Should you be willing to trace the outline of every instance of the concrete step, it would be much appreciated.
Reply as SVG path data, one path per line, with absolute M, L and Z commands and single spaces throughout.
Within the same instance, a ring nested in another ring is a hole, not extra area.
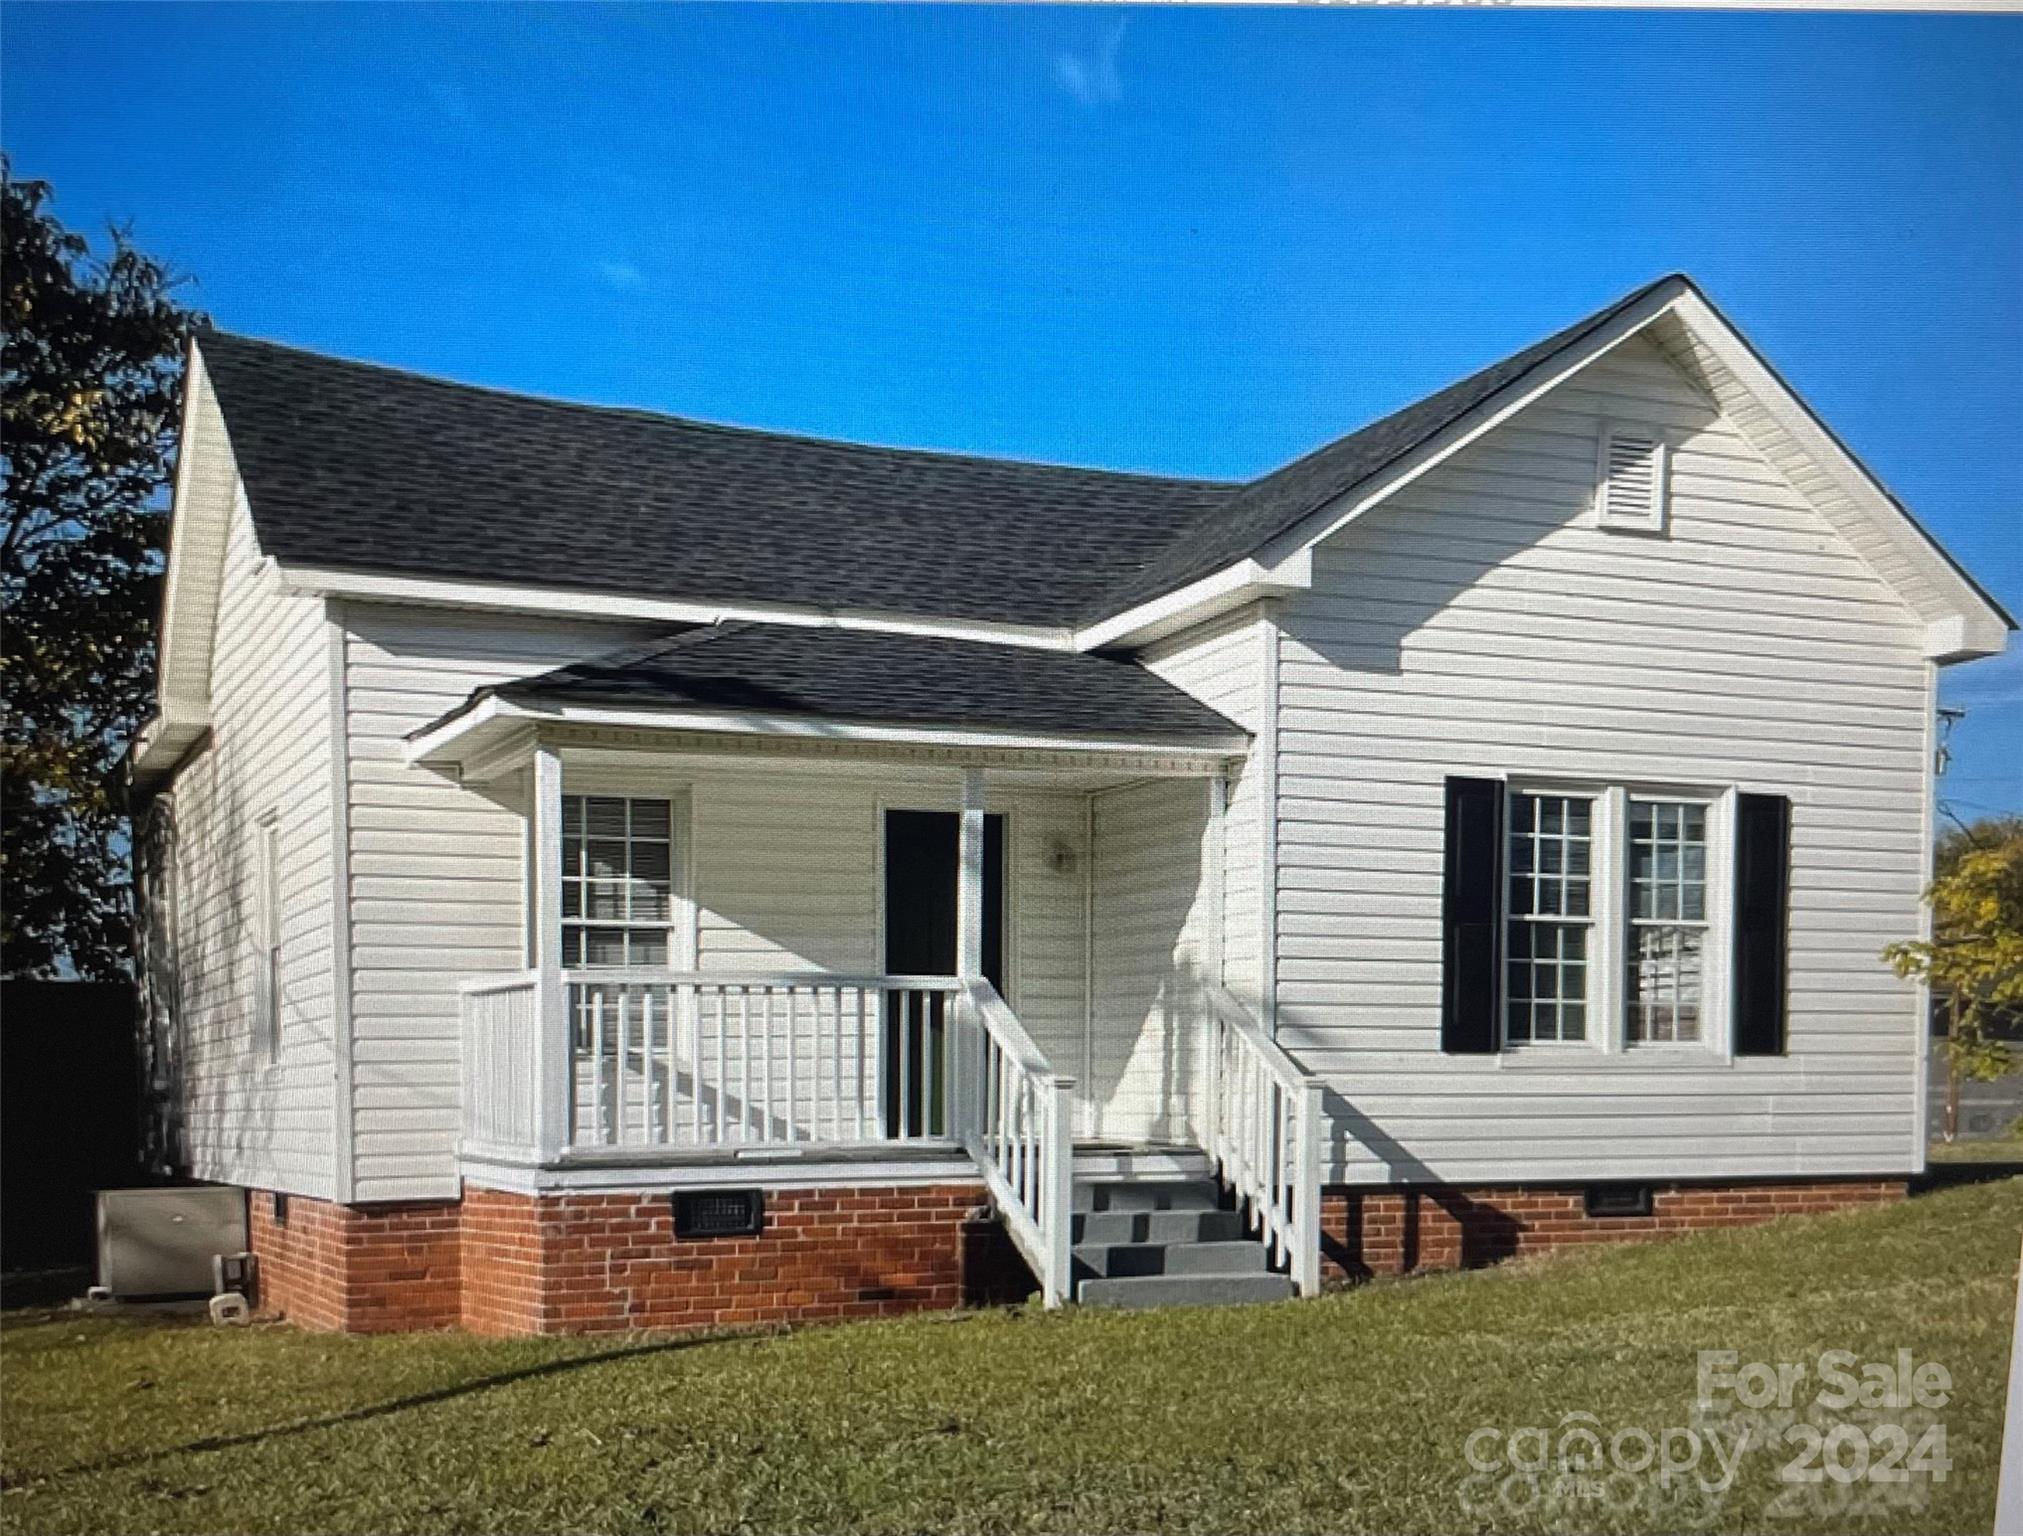
M 1220 1190 L 1210 1181 L 1173 1181 L 1120 1182 L 1104 1181 L 1077 1182 L 1074 1189 L 1074 1209 L 1087 1212 L 1197 1210 L 1214 1210 L 1221 1206 Z
M 1197 1243 L 1159 1244 L 1084 1245 L 1074 1249 L 1076 1278 L 1117 1278 L 1156 1275 L 1178 1276 L 1263 1274 L 1267 1269 L 1267 1250 L 1256 1241 L 1218 1241 Z
M 1244 1237 L 1240 1213 L 1216 1209 L 1184 1209 L 1180 1210 L 1106 1211 L 1079 1211 L 1072 1216 L 1071 1237 L 1076 1245 L 1108 1246 L 1236 1241 Z
M 1133 1309 L 1172 1306 L 1202 1306 L 1256 1303 L 1289 1299 L 1293 1294 L 1292 1280 L 1282 1274 L 1265 1273 L 1242 1275 L 1165 1275 L 1086 1279 L 1078 1287 L 1078 1301 L 1087 1306 Z

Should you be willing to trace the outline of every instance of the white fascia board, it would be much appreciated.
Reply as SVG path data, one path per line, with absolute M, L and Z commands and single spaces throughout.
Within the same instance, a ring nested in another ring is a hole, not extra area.
M 1698 294 L 1689 290 L 1676 304 L 1677 318 L 1722 364 L 1776 422 L 1946 599 L 1949 613 L 1926 613 L 1926 657 L 1942 663 L 2002 652 L 2011 626 L 2006 616 L 1939 549 L 1890 494 L 1726 320 Z
M 1312 579 L 1311 548 L 1303 547 L 1272 563 L 1247 558 L 1175 591 L 1074 632 L 1074 648 L 1080 652 L 1112 647 L 1136 648 L 1259 600 L 1308 589 Z
M 1072 632 L 1064 628 L 923 618 L 775 605 L 646 598 L 603 592 L 375 574 L 296 565 L 278 567 L 289 587 L 329 597 L 497 612 L 527 613 L 701 625 L 737 621 L 871 631 L 977 641 L 1050 650 L 1072 650 Z
M 201 726 L 208 720 L 210 657 L 218 593 L 222 580 L 230 517 L 204 516 L 196 504 L 195 467 L 201 452 L 199 424 L 208 383 L 194 334 L 184 347 L 185 374 L 171 501 L 171 521 L 159 626 L 158 709 L 163 722 Z
M 541 724 L 755 736 L 827 742 L 979 750 L 1049 751 L 1157 758 L 1189 758 L 1216 765 L 1248 754 L 1249 741 L 1240 738 L 1170 741 L 1155 739 L 1018 733 L 1006 731 L 871 725 L 748 713 L 633 710 L 598 706 L 569 706 L 547 709 L 532 708 L 492 695 L 465 714 L 407 743 L 406 760 L 411 764 L 441 766 L 463 759 L 466 747 L 480 746 L 504 727 Z

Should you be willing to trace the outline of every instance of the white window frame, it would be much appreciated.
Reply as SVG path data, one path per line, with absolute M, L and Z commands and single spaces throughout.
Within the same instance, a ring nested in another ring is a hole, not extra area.
M 1601 933 L 1600 890 L 1606 865 L 1603 842 L 1604 810 L 1600 789 L 1592 785 L 1525 780 L 1506 783 L 1502 823 L 1502 888 L 1499 895 L 1497 1018 L 1500 1044 L 1503 1051 L 1526 1052 L 1582 1051 L 1591 1048 L 1601 1024 L 1597 1011 L 1596 967 L 1600 958 L 1597 943 Z M 1517 795 L 1587 800 L 1591 805 L 1589 824 L 1589 910 L 1583 919 L 1542 915 L 1536 921 L 1551 924 L 1583 923 L 1587 930 L 1584 1036 L 1580 1039 L 1512 1039 L 1510 1034 L 1509 959 L 1509 930 L 1518 918 L 1511 912 L 1511 887 L 1516 875 L 1511 866 L 1511 805 Z
M 279 1066 L 281 1058 L 283 998 L 280 825 L 278 808 L 264 813 L 255 824 L 254 867 L 255 950 L 253 1012 L 255 1051 L 261 1065 L 269 1070 Z
M 1590 520 L 1593 526 L 1610 531 L 1663 535 L 1669 527 L 1671 446 L 1665 430 L 1655 424 L 1622 420 L 1603 422 L 1598 435 L 1596 453 L 1596 480 L 1590 503 Z M 1617 439 L 1634 437 L 1655 444 L 1654 487 L 1651 512 L 1646 516 L 1626 516 L 1610 513 L 1608 495 L 1611 467 L 1611 449 Z
M 1620 783 L 1511 776 L 1505 780 L 1503 882 L 1498 915 L 1497 1021 L 1500 1059 L 1555 1057 L 1578 1053 L 1651 1063 L 1666 1059 L 1701 1065 L 1732 1062 L 1732 992 L 1734 787 L 1635 781 Z M 1503 955 L 1509 927 L 1510 797 L 1517 794 L 1584 797 L 1592 800 L 1587 1015 L 1587 1038 L 1576 1041 L 1511 1041 L 1508 1031 L 1508 969 Z M 1704 805 L 1707 816 L 1706 938 L 1703 953 L 1701 1038 L 1694 1041 L 1629 1041 L 1627 1005 L 1628 931 L 1630 927 L 1628 809 L 1631 800 Z
M 694 895 L 694 851 L 692 789 L 686 781 L 666 781 L 646 774 L 572 768 L 565 764 L 557 814 L 557 838 L 567 847 L 563 813 L 571 798 L 612 798 L 658 800 L 668 803 L 670 839 L 670 898 L 666 924 L 600 921 L 584 917 L 562 918 L 554 940 L 562 971 L 659 969 L 663 967 L 609 967 L 587 963 L 576 964 L 566 960 L 565 935 L 572 930 L 611 927 L 636 929 L 665 926 L 667 959 L 664 969 L 691 972 L 697 965 L 697 906 Z M 555 911 L 563 904 L 558 891 Z

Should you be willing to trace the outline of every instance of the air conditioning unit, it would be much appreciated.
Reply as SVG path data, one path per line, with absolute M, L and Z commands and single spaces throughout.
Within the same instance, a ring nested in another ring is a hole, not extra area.
M 231 1186 L 191 1186 L 100 1191 L 97 1195 L 97 1263 L 99 1288 L 117 1299 L 205 1296 L 213 1294 L 215 1256 L 243 1254 L 249 1247 L 245 1191 Z

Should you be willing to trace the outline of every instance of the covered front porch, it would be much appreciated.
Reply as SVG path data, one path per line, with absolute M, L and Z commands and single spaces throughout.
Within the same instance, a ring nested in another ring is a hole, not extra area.
M 462 1161 L 467 1178 L 535 1188 L 596 1187 L 625 1182 L 744 1184 L 791 1167 L 870 1181 L 953 1167 L 981 1180 L 1051 1304 L 1070 1296 L 1076 1172 L 1215 1173 L 1303 1289 L 1318 1281 L 1318 1090 L 1222 986 L 1224 807 L 1246 745 L 1240 738 L 926 741 L 831 728 L 699 728 L 696 719 L 599 718 L 532 705 L 468 711 L 414 738 L 412 761 L 460 780 L 525 819 L 526 969 L 467 978 L 461 993 Z

